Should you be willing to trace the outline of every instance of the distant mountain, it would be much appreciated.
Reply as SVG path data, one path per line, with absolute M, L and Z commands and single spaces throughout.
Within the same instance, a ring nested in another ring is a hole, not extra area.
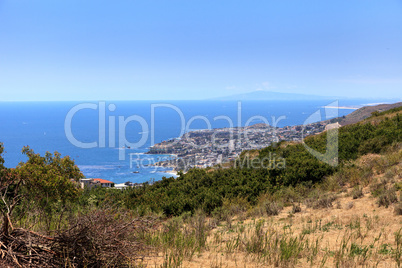
M 331 99 L 340 98 L 338 97 L 323 96 L 303 94 L 289 93 L 284 93 L 269 91 L 265 91 L 259 90 L 261 91 L 255 91 L 247 93 L 233 95 L 222 97 L 211 99 L 214 100 L 237 100 L 241 101 L 250 100 L 316 100 Z

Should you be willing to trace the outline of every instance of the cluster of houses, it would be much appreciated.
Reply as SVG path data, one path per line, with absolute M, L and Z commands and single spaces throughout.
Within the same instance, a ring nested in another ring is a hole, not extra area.
M 225 128 L 215 129 L 197 130 L 186 133 L 182 137 L 161 142 L 151 147 L 148 154 L 172 154 L 178 156 L 175 158 L 168 159 L 152 164 L 155 166 L 169 167 L 175 171 L 181 170 L 186 171 L 192 167 L 204 168 L 234 160 L 245 150 L 261 149 L 270 145 L 275 142 L 283 141 L 291 141 L 300 142 L 305 136 L 318 134 L 326 130 L 327 122 L 318 122 L 305 125 L 287 126 L 280 128 L 261 123 L 245 127 Z M 339 127 L 336 122 L 331 128 Z
M 95 187 L 102 187 L 120 189 L 124 189 L 129 187 L 133 187 L 139 185 L 136 183 L 128 182 L 124 183 L 116 184 L 111 181 L 105 180 L 106 179 L 94 178 L 83 178 L 85 179 L 80 179 L 80 185 L 83 190 L 86 187 L 90 188 Z

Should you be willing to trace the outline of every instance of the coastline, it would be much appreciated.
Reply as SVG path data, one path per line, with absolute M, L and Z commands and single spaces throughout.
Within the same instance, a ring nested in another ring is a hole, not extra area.
M 170 175 L 173 177 L 177 178 L 178 177 L 177 172 L 176 172 L 173 170 L 166 170 L 168 171 L 164 171 L 162 172 Z
M 343 106 L 337 107 L 339 106 L 322 106 L 322 108 L 337 109 L 343 109 L 352 110 L 356 110 L 360 108 L 353 107 Z

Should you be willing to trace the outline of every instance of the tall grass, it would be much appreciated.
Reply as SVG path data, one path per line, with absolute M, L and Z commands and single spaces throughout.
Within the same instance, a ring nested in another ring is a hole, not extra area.
M 179 267 L 182 263 L 184 259 L 191 259 L 197 252 L 200 253 L 206 248 L 206 242 L 210 230 L 206 222 L 206 215 L 201 211 L 197 211 L 193 216 L 183 219 L 183 217 L 175 217 L 168 220 L 159 228 L 148 234 L 146 238 L 147 244 L 159 250 L 163 253 L 164 257 L 163 267 Z

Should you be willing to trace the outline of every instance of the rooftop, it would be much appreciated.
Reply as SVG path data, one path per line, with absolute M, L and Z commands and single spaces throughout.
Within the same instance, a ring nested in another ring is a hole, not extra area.
M 110 183 L 111 184 L 114 182 L 106 180 L 98 178 L 95 178 L 92 180 L 97 181 L 98 181 L 103 184 L 106 183 Z

